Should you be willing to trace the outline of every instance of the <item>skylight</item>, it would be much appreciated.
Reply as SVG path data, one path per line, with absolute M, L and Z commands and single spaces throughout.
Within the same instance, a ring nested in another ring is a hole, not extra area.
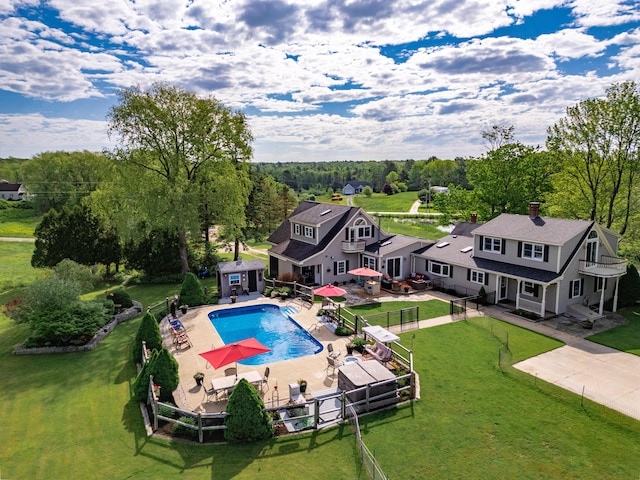
M 319 215 L 322 216 L 323 216 L 331 212 L 331 209 L 329 209 L 324 211 Z
M 467 246 L 460 250 L 463 253 L 467 253 L 474 249 L 473 248 L 472 246 Z
M 442 242 L 436 245 L 437 248 L 442 248 L 447 246 L 451 243 L 447 242 Z
M 383 247 L 390 245 L 393 242 L 389 241 L 387 241 L 383 243 L 380 245 Z

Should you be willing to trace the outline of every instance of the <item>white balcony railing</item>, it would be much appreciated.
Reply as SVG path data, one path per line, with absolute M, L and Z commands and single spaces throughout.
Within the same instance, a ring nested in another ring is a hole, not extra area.
M 580 260 L 579 269 L 580 273 L 593 276 L 604 277 L 617 277 L 626 273 L 627 265 L 627 260 L 619 257 L 602 256 L 601 261 L 593 262 L 595 261 Z
M 364 252 L 366 245 L 366 240 L 360 240 L 356 241 L 342 241 L 342 251 L 345 253 L 359 253 Z

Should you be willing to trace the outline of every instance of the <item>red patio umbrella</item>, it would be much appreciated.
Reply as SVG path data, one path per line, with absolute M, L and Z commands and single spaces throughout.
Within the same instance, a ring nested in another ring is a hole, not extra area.
M 327 297 L 343 296 L 347 293 L 345 289 L 329 284 L 318 288 L 313 291 L 315 295 Z
M 361 267 L 351 270 L 350 269 L 347 273 L 354 275 L 368 277 L 375 277 L 384 275 L 382 273 L 367 267 Z
M 237 375 L 237 361 L 270 351 L 271 349 L 263 345 L 254 338 L 250 338 L 236 342 L 230 343 L 218 348 L 198 354 L 210 363 L 215 369 L 236 362 L 236 377 Z

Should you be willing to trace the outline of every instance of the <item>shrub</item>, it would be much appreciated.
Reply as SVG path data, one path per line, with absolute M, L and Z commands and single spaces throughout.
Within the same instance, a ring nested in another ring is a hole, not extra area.
M 273 428 L 270 417 L 264 409 L 264 403 L 257 391 L 246 379 L 241 379 L 234 389 L 229 399 L 227 407 L 227 415 L 224 421 L 226 427 L 224 434 L 226 440 L 232 442 L 249 442 L 267 438 L 273 434 Z
M 178 387 L 179 381 L 179 365 L 177 361 L 166 348 L 162 348 L 159 352 L 155 360 L 152 365 L 151 373 L 154 377 L 154 383 L 161 387 L 160 396 L 161 399 L 173 399 L 172 392 Z
M 619 289 L 619 299 L 618 308 L 633 306 L 637 305 L 638 300 L 640 300 L 640 277 L 636 268 L 634 265 L 627 265 L 627 274 L 620 278 Z
M 135 399 L 141 402 L 146 401 L 148 396 L 149 381 L 149 377 L 151 374 L 152 367 L 158 355 L 158 350 L 153 350 L 148 361 L 144 364 L 135 379 L 133 385 L 133 393 Z
M 92 290 L 95 285 L 99 282 L 100 278 L 94 274 L 90 267 L 78 263 L 72 260 L 66 259 L 58 263 L 54 268 L 57 277 L 61 279 L 78 283 L 81 291 L 88 292 Z
M 164 404 L 172 406 L 175 407 L 175 405 L 171 402 L 163 402 L 165 403 L 163 404 L 158 405 L 158 414 L 161 416 L 169 418 L 174 418 L 176 414 L 176 412 L 164 406 Z
M 273 290 L 273 288 L 271 287 L 266 287 L 264 291 L 264 296 L 269 297 L 270 297 L 271 293 Z
M 353 334 L 354 332 L 350 328 L 343 326 L 340 326 L 336 327 L 335 332 L 334 332 L 336 336 L 349 336 Z
M 191 272 L 186 274 L 181 287 L 180 296 L 180 305 L 196 306 L 203 305 L 205 302 L 204 290 L 201 283 L 195 274 Z
M 198 429 L 192 429 L 181 424 L 175 423 L 174 426 L 174 434 L 182 436 L 192 438 L 198 438 Z M 178 420 L 183 423 L 191 425 L 196 426 L 196 421 L 193 417 L 181 416 Z
M 130 296 L 127 291 L 121 288 L 119 288 L 114 290 L 107 292 L 107 298 L 112 300 L 116 305 L 121 305 L 121 307 L 126 308 L 133 306 L 133 303 Z
M 146 347 L 151 350 L 160 350 L 162 347 L 162 338 L 158 323 L 153 314 L 147 312 L 143 317 L 137 331 L 133 347 L 133 358 L 134 362 L 138 362 L 141 360 L 142 350 L 142 341 L 146 341 Z
M 354 350 L 360 352 L 358 353 L 363 353 L 365 350 L 365 346 L 367 342 L 366 342 L 364 338 L 360 337 L 355 337 L 351 342 L 352 347 L 353 346 Z

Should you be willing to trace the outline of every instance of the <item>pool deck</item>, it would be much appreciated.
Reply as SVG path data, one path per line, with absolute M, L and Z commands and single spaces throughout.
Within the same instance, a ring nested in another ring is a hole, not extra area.
M 192 344 L 191 348 L 176 348 L 165 320 L 160 325 L 165 345 L 179 362 L 180 385 L 173 395 L 178 407 L 188 411 L 204 413 L 223 412 L 227 404 L 226 399 L 208 401 L 204 386 L 198 386 L 192 376 L 199 371 L 205 374 L 204 385 L 211 389 L 211 379 L 223 377 L 225 368 L 235 366 L 232 364 L 216 370 L 198 354 L 224 345 L 207 316 L 211 311 L 232 307 L 227 305 L 210 305 L 191 309 L 184 315 L 180 314 L 180 319 L 186 329 Z M 291 316 L 293 319 L 315 337 L 323 346 L 323 350 L 316 354 L 296 359 L 281 361 L 263 365 L 253 366 L 238 364 L 238 374 L 256 370 L 262 375 L 267 365 L 271 370 L 267 386 L 264 387 L 262 395 L 267 407 L 282 405 L 289 400 L 288 384 L 296 382 L 300 377 L 308 381 L 308 393 L 337 388 L 337 372 L 327 371 L 327 344 L 332 343 L 335 350 L 342 351 L 341 359 L 346 353 L 346 345 L 351 337 L 338 337 L 324 326 L 319 324 L 316 315 L 320 305 L 315 305 L 308 309 L 297 303 L 292 305 L 300 312 Z M 252 300 L 240 301 L 233 307 L 262 304 L 274 304 L 283 307 L 290 302 L 262 298 Z M 280 402 L 276 403 L 276 384 Z

